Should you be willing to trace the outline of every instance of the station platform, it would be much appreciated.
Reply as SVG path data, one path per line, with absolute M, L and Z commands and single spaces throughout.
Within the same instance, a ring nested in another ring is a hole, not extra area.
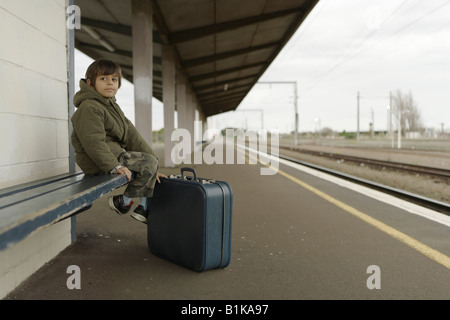
M 44 266 L 5 298 L 12 300 L 224 300 L 341 300 L 450 299 L 450 221 L 448 216 L 444 216 L 402 201 L 297 165 L 289 165 L 281 161 L 277 173 L 272 175 L 261 175 L 262 164 L 249 164 L 181 165 L 175 168 L 161 168 L 160 172 L 167 174 L 179 174 L 180 167 L 189 166 L 195 169 L 199 177 L 228 181 L 233 190 L 234 202 L 231 264 L 226 268 L 198 273 L 163 260 L 150 253 L 147 244 L 147 227 L 128 216 L 120 216 L 109 209 L 106 195 L 96 201 L 91 209 L 77 215 L 77 241 Z M 81 289 L 69 289 L 66 284 L 68 277 L 67 268 L 72 265 L 79 266 L 81 273 Z M 112 194 L 119 194 L 124 190 L 118 189 Z

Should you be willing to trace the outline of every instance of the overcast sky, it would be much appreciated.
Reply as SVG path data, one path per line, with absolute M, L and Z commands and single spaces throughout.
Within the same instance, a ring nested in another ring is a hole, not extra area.
M 450 118 L 450 0 L 320 0 L 318 4 L 259 81 L 270 82 L 297 82 L 298 96 L 299 131 L 313 131 L 319 128 L 328 127 L 338 131 L 355 131 L 357 126 L 357 92 L 360 91 L 360 128 L 364 131 L 369 130 L 369 123 L 373 121 L 375 130 L 386 130 L 388 123 L 389 92 L 400 90 L 405 93 L 411 92 L 422 117 L 425 126 L 440 129 L 442 122 L 449 131 Z M 209 123 L 221 127 L 237 123 L 250 129 L 263 128 L 290 132 L 294 127 L 294 84 L 257 84 L 247 96 L 237 111 L 215 117 Z M 134 120 L 133 109 L 127 110 L 133 101 L 132 92 L 126 85 L 119 91 L 118 102 L 125 110 L 130 119 Z M 158 102 L 154 103 L 154 130 L 162 126 L 162 105 Z M 76 69 L 86 71 L 87 65 L 77 53 Z

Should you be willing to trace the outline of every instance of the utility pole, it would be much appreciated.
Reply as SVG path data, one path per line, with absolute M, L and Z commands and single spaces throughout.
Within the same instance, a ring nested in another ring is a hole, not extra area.
M 390 102 L 389 123 L 389 135 L 391 139 L 391 147 L 393 150 L 394 146 L 394 136 L 392 128 L 392 114 L 393 110 L 392 99 L 392 92 L 389 93 L 390 98 Z
M 372 140 L 374 137 L 374 111 L 372 107 L 371 109 L 371 118 L 370 129 L 370 133 Z
M 295 124 L 294 141 L 295 145 L 298 145 L 298 124 L 299 120 L 298 113 L 298 97 L 297 84 L 295 81 L 294 86 L 295 90 L 294 91 L 294 98 L 295 116 Z
M 357 95 L 357 141 L 359 141 L 360 129 L 360 94 L 358 90 Z
M 235 110 L 232 112 L 259 112 L 260 114 L 261 129 L 264 129 L 264 110 L 262 109 L 244 109 L 242 110 Z M 246 123 L 248 123 L 247 120 L 248 119 L 245 119 Z
M 293 85 L 294 87 L 294 127 L 295 125 L 294 132 L 294 144 L 297 145 L 298 143 L 298 118 L 299 120 L 298 111 L 298 105 L 297 101 L 298 99 L 297 82 L 295 81 L 259 81 L 261 82 L 257 82 L 257 84 L 284 84 Z
M 397 109 L 398 115 L 398 123 L 397 128 L 398 126 L 397 147 L 399 149 L 401 149 L 401 131 L 402 131 L 401 127 L 401 123 L 402 111 L 400 107 L 398 111 Z

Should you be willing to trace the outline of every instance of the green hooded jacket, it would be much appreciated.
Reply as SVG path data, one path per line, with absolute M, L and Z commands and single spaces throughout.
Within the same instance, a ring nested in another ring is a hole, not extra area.
M 80 79 L 80 90 L 75 94 L 73 102 L 77 109 L 71 119 L 73 126 L 73 132 L 71 138 L 73 146 L 75 150 L 75 161 L 85 174 L 92 174 L 107 173 L 120 164 L 118 160 L 119 155 L 126 151 L 133 151 L 149 153 L 157 158 L 155 153 L 145 141 L 131 122 L 126 117 L 114 98 L 105 98 L 86 83 L 85 79 Z

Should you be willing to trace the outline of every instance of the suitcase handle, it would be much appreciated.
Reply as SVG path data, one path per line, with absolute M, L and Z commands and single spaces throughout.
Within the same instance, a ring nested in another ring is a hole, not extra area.
M 181 168 L 181 176 L 184 177 L 185 177 L 184 174 L 185 171 L 189 171 L 189 172 L 193 173 L 193 179 L 196 180 L 197 180 L 197 175 L 195 169 L 187 167 L 183 167 L 185 168 Z

